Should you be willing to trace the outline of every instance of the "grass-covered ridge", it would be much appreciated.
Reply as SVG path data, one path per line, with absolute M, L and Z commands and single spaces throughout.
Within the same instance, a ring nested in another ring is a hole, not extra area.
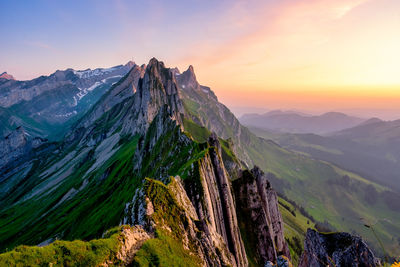
M 60 241 L 58 240 L 49 245 L 42 247 L 20 245 L 13 250 L 2 254 L 0 254 L 0 266 L 98 266 L 107 261 L 112 261 L 116 266 L 122 263 L 116 256 L 121 244 L 120 240 L 124 237 L 121 234 L 122 228 L 130 226 L 123 226 L 112 229 L 104 234 L 104 238 L 92 240 L 87 242 L 79 240 L 69 241 Z
M 201 261 L 194 255 L 189 254 L 189 252 L 183 248 L 181 240 L 171 237 L 166 231 L 158 230 L 156 232 L 156 238 L 152 239 L 146 241 L 141 248 L 136 254 L 134 259 L 133 266 L 158 266 L 162 267 L 177 266 L 181 267 L 192 266 L 201 266 Z

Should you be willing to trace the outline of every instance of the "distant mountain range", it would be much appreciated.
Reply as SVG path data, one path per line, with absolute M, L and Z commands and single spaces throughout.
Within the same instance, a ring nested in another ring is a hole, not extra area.
M 297 133 L 309 133 L 324 134 L 338 131 L 355 126 L 366 121 L 366 119 L 351 116 L 338 112 L 329 112 L 318 116 L 310 115 L 304 113 L 293 111 L 283 111 L 277 110 L 275 111 L 271 111 L 264 114 L 246 114 L 239 118 L 241 123 L 247 126 L 282 132 Z
M 126 64 L 104 69 L 100 68 L 92 70 L 90 69 L 79 71 L 69 69 L 62 71 L 59 70 L 48 76 L 42 76 L 33 80 L 23 81 L 14 80 L 9 74 L 3 73 L 0 79 L 0 136 L 5 136 L 18 126 L 23 126 L 26 132 L 31 135 L 54 139 L 62 137 L 65 132 L 67 126 L 74 122 L 94 104 L 112 85 L 120 80 L 135 65 L 132 61 Z M 53 130 L 58 128 L 58 132 Z
M 400 192 L 400 120 L 390 121 L 383 121 L 376 118 L 372 118 L 362 123 L 357 126 L 323 136 L 314 134 L 302 134 L 278 133 L 254 127 L 250 129 L 258 135 L 265 138 L 272 139 L 288 149 L 304 152 L 311 155 L 315 158 L 322 159 L 335 164 L 343 168 L 356 172 L 369 179 L 384 184 L 393 188 Z

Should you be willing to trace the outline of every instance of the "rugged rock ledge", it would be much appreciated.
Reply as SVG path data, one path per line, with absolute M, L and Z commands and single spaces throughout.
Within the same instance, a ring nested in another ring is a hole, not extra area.
M 344 232 L 338 233 L 320 233 L 312 229 L 308 229 L 305 242 L 304 243 L 304 250 L 298 267 L 318 266 L 323 267 L 332 265 L 337 267 L 354 266 L 366 266 L 371 267 L 380 266 L 379 261 L 361 238 Z
M 276 192 L 272 189 L 270 184 L 265 175 L 258 167 L 254 167 L 251 171 L 247 170 L 243 171 L 241 177 L 233 182 L 233 186 L 237 203 L 237 209 L 239 216 L 239 221 L 242 232 L 248 239 L 247 250 L 252 251 L 256 262 L 261 265 L 268 261 L 276 262 L 278 253 L 284 255 L 290 259 L 290 254 L 287 243 L 284 238 L 283 225 L 283 221 L 278 206 L 278 201 Z

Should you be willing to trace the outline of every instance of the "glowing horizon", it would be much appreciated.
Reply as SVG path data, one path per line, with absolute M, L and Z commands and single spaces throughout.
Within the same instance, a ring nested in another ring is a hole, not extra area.
M 120 65 L 132 59 L 139 64 L 145 63 L 153 56 L 163 61 L 170 67 L 178 66 L 181 71 L 193 64 L 199 83 L 212 87 L 221 101 L 230 106 L 246 106 L 311 110 L 346 110 L 350 109 L 391 110 L 391 118 L 400 118 L 400 2 L 396 0 L 348 0 L 218 1 L 177 1 L 166 4 L 159 1 L 151 1 L 139 4 L 121 0 L 105 1 L 70 2 L 61 4 L 44 1 L 33 4 L 29 2 L 7 3 L 3 4 L 5 12 L 0 21 L 4 27 L 4 40 L 0 45 L 0 72 L 6 71 L 18 79 L 30 79 L 66 68 L 82 69 Z

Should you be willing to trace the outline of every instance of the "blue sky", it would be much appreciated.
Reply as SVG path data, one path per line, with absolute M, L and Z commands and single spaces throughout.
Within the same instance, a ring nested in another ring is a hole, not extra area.
M 0 72 L 6 71 L 21 80 L 52 74 L 55 70 L 69 68 L 80 69 L 115 66 L 132 60 L 139 64 L 147 63 L 150 58 L 155 57 L 164 61 L 166 65 L 184 70 L 189 65 L 193 65 L 199 82 L 210 86 L 223 102 L 231 106 L 248 106 L 272 109 L 276 108 L 310 110 L 317 112 L 331 110 L 376 110 L 380 112 L 369 112 L 368 116 L 383 114 L 382 109 L 393 118 L 400 112 L 400 0 L 289 0 L 153 1 L 104 0 L 72 1 L 27 0 L 13 1 L 0 0 L 1 15 Z
M 172 59 L 183 58 L 190 47 L 200 39 L 208 38 L 212 46 L 238 32 L 217 27 L 213 28 L 213 24 L 219 24 L 233 2 L 228 1 L 115 1 L 41 1 L 1 1 L 2 15 L 0 19 L 3 37 L 0 46 L 0 69 L 5 70 L 22 79 L 31 78 L 40 74 L 48 74 L 59 68 L 66 68 L 70 67 L 79 68 L 107 66 L 124 63 L 132 59 L 139 63 L 145 63 L 153 56 L 167 60 Z

